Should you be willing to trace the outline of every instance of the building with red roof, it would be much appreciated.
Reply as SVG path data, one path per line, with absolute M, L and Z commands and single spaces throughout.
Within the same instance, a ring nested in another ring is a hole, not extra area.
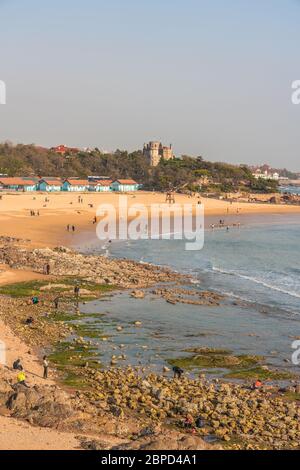
M 137 191 L 140 187 L 140 186 L 135 180 L 131 179 L 119 179 L 114 181 L 111 185 L 112 191 L 123 192 L 130 192 Z

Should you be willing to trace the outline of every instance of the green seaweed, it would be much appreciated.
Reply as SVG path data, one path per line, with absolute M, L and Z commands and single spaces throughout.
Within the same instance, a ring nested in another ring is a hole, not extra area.
M 98 353 L 97 349 L 86 345 L 82 345 L 75 342 L 64 342 L 56 346 L 55 350 L 51 353 L 49 357 L 50 361 L 59 366 L 66 366 L 70 365 L 79 366 L 84 366 L 86 362 L 94 362 L 98 357 Z
M 0 287 L 0 294 L 10 296 L 15 298 L 22 297 L 28 297 L 40 294 L 40 288 L 48 284 L 48 282 L 42 281 L 28 281 L 26 282 L 22 282 L 5 285 Z
M 232 353 L 232 350 L 213 348 L 204 347 L 200 347 L 198 348 L 188 348 L 183 350 L 183 352 L 187 352 L 196 354 L 207 355 L 228 355 Z
M 168 360 L 169 364 L 180 367 L 184 369 L 203 368 L 217 368 L 238 369 L 243 369 L 247 367 L 253 366 L 261 362 L 263 358 L 256 356 L 245 355 L 233 356 L 227 354 L 214 354 L 210 351 L 209 353 L 183 357 Z
M 265 369 L 260 366 L 247 369 L 234 370 L 224 376 L 227 378 L 234 379 L 250 379 L 271 380 L 288 380 L 296 377 L 295 375 L 287 371 Z
M 84 315 L 75 313 L 73 312 L 60 311 L 56 311 L 54 312 L 46 318 L 49 321 L 62 322 L 66 322 L 66 323 L 74 321 L 81 317 L 85 316 Z
M 283 396 L 283 398 L 287 400 L 288 401 L 300 401 L 300 393 L 289 392 L 285 392 Z
M 88 388 L 90 387 L 87 383 L 84 377 L 80 375 L 75 371 L 71 370 L 66 370 L 65 373 L 63 380 L 64 385 L 68 387 L 70 387 L 83 390 Z
M 288 380 L 294 378 L 295 375 L 287 371 L 273 370 L 263 367 L 262 362 L 265 359 L 261 356 L 245 355 L 231 355 L 230 351 L 226 350 L 210 348 L 190 348 L 185 350 L 187 352 L 198 353 L 191 356 L 186 356 L 175 359 L 169 359 L 169 364 L 180 367 L 187 370 L 194 369 L 213 369 L 215 374 L 215 369 L 227 369 L 229 372 L 224 375 L 225 378 L 234 379 L 244 379 L 279 380 Z
M 81 288 L 90 291 L 93 295 L 92 296 L 86 295 L 80 296 L 78 300 L 83 301 L 93 300 L 99 296 L 111 292 L 117 288 L 113 285 L 105 284 L 98 284 L 94 282 L 88 281 L 82 278 L 74 277 L 56 277 L 55 279 L 47 280 L 35 280 L 10 284 L 0 287 L 0 294 L 10 296 L 15 298 L 22 297 L 30 297 L 34 295 L 61 293 L 67 292 L 70 287 L 74 287 L 77 285 Z M 48 291 L 41 292 L 40 289 L 45 286 L 53 284 L 54 285 L 59 283 L 67 287 L 58 286 Z M 72 292 L 72 298 L 75 298 Z
M 96 338 L 101 338 L 105 336 L 103 330 L 98 328 L 97 325 L 99 324 L 95 323 L 89 323 L 85 324 L 74 324 L 74 329 L 77 335 L 87 338 L 95 339 Z

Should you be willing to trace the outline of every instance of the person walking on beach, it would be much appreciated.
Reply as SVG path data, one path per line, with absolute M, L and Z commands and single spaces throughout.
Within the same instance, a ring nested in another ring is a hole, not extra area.
M 74 293 L 77 299 L 79 296 L 80 292 L 80 288 L 77 284 L 74 288 Z
M 54 304 L 56 311 L 58 309 L 59 303 L 59 297 L 58 297 L 54 299 Z
M 75 232 L 75 227 L 76 226 L 72 225 L 72 232 Z
M 48 263 L 44 265 L 44 274 L 46 275 L 50 275 L 50 269 L 51 271 L 50 264 Z
M 48 371 L 49 365 L 46 354 L 43 358 L 43 367 L 44 369 L 43 374 L 43 378 L 46 379 L 48 378 Z

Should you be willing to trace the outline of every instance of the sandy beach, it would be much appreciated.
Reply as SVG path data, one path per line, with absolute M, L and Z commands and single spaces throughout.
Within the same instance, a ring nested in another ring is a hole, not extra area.
M 8 236 L 28 240 L 27 244 L 37 247 L 64 245 L 71 245 L 81 232 L 94 231 L 93 219 L 100 204 L 111 204 L 117 209 L 120 195 L 116 193 L 82 193 L 83 203 L 78 203 L 78 193 L 61 192 L 47 195 L 43 193 L 14 193 L 4 194 L 0 203 L 1 236 Z M 237 220 L 241 215 L 278 214 L 291 214 L 300 213 L 300 206 L 282 205 L 277 205 L 266 203 L 240 203 L 236 202 L 230 203 L 226 201 L 208 198 L 201 198 L 202 203 L 205 209 L 205 216 L 235 217 Z M 128 206 L 135 204 L 143 204 L 149 209 L 152 204 L 165 204 L 165 194 L 139 191 L 128 195 Z M 197 204 L 197 198 L 191 198 L 185 195 L 177 194 L 176 199 L 176 204 Z M 76 229 L 75 234 L 66 232 L 66 224 L 75 225 Z M 30 217 L 30 210 L 39 212 L 40 216 Z M 49 198 L 49 202 L 45 202 L 45 197 Z

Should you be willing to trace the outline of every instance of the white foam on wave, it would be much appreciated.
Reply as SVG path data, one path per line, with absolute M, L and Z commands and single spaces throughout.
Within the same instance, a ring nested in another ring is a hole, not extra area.
M 286 295 L 288 295 L 296 298 L 300 298 L 300 294 L 297 293 L 297 292 L 286 290 L 272 284 L 270 284 L 260 279 L 258 279 L 254 277 L 241 274 L 235 271 L 230 271 L 215 267 L 212 267 L 212 270 L 219 273 L 238 277 L 255 283 L 263 286 L 269 289 L 277 291 Z
M 219 292 L 224 295 L 247 303 L 248 304 L 253 304 L 257 305 L 257 301 L 256 300 L 252 300 L 248 298 L 243 297 L 232 292 L 233 291 L 220 290 Z M 284 311 L 285 312 L 291 315 L 298 316 L 299 316 L 299 312 L 285 308 Z

